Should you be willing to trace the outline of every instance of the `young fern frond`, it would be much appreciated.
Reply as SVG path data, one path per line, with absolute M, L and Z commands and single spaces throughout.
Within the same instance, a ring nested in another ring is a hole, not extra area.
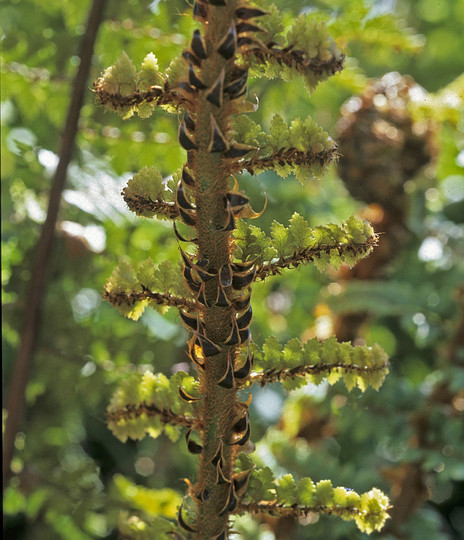
M 269 468 L 256 469 L 241 450 L 249 449 L 252 432 L 248 408 L 251 400 L 240 402 L 238 391 L 248 385 L 279 381 L 289 389 L 311 382 L 344 380 L 347 387 L 379 387 L 389 368 L 386 356 L 379 347 L 353 347 L 348 343 L 291 340 L 282 348 L 274 337 L 267 338 L 261 351 L 253 344 L 251 294 L 253 282 L 312 261 L 321 272 L 330 264 L 337 268 L 344 262 L 350 266 L 370 252 L 378 239 L 371 226 L 353 217 L 341 224 L 310 228 L 303 217 L 295 213 L 286 227 L 274 221 L 270 236 L 242 219 L 257 216 L 237 182 L 231 189 L 231 176 L 245 169 L 253 175 L 271 168 L 284 177 L 292 173 L 302 182 L 323 176 L 331 162 L 338 157 L 337 144 L 310 118 L 294 120 L 288 125 L 278 114 L 273 117 L 268 134 L 245 115 L 256 110 L 256 106 L 246 100 L 248 75 L 280 76 L 285 80 L 300 73 L 308 90 L 342 68 L 343 56 L 327 34 L 325 23 L 302 15 L 283 37 L 284 27 L 277 8 L 260 0 L 256 5 L 244 0 L 196 0 L 192 15 L 200 24 L 181 56 L 173 61 L 165 74 L 159 72 L 155 55 L 147 55 L 139 72 L 125 54 L 94 85 L 100 102 L 127 119 L 135 113 L 146 119 L 157 106 L 184 113 L 178 128 L 178 142 L 188 155 L 184 167 L 167 180 L 154 168 L 145 168 L 134 176 L 122 193 L 130 209 L 140 216 L 174 220 L 174 232 L 181 245 L 179 267 L 167 261 L 156 266 L 149 259 L 135 269 L 124 260 L 106 283 L 105 297 L 125 315 L 137 320 L 147 305 L 178 308 L 180 321 L 188 331 L 188 354 L 197 377 L 178 372 L 170 378 L 150 372 L 124 380 L 113 397 L 108 412 L 108 425 L 119 439 L 157 437 L 164 431 L 174 442 L 184 427 L 186 448 L 200 460 L 196 482 L 187 481 L 188 492 L 176 515 L 185 538 L 227 540 L 231 513 L 267 511 L 298 518 L 310 512 L 336 514 L 345 519 L 354 519 L 361 530 L 369 533 L 380 528 L 387 517 L 388 499 L 376 489 L 360 496 L 332 486 L 329 481 L 314 482 L 303 478 L 297 485 L 290 475 L 275 481 Z M 179 221 L 193 230 L 184 237 L 176 225 Z M 128 519 L 120 526 L 138 538 Z M 248 465 L 234 472 L 237 463 Z M 173 526 L 172 533 L 180 537 L 179 530 Z M 166 528 L 160 524 L 160 539 Z

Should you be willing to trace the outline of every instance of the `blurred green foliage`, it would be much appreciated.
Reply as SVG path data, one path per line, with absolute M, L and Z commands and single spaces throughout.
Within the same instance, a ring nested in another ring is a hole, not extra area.
M 347 53 L 346 70 L 315 90 L 309 102 L 301 82 L 254 80 L 248 93 L 260 95 L 260 107 L 253 120 L 266 124 L 275 112 L 287 120 L 310 115 L 333 135 L 341 104 L 351 95 L 361 93 L 367 79 L 395 70 L 412 75 L 429 93 L 429 106 L 416 112 L 438 120 L 438 164 L 407 184 L 409 239 L 387 269 L 384 281 L 352 282 L 341 296 L 334 276 L 307 266 L 292 273 L 292 279 L 277 277 L 255 286 L 253 337 L 260 346 L 271 332 L 282 341 L 323 335 L 332 317 L 350 310 L 369 312 L 360 336 L 369 346 L 377 342 L 392 355 L 391 374 L 378 394 L 370 389 L 359 401 L 357 391 L 348 396 L 340 383 L 331 388 L 310 385 L 286 398 L 277 387 L 254 391 L 252 411 L 258 459 L 278 473 L 332 480 L 364 492 L 375 484 L 387 492 L 396 480 L 384 472 L 420 462 L 428 483 L 426 501 L 401 524 L 401 534 L 410 539 L 456 540 L 464 534 L 462 499 L 464 488 L 462 413 L 464 406 L 463 358 L 456 341 L 463 274 L 464 156 L 464 123 L 456 96 L 464 88 L 457 78 L 464 70 L 463 4 L 459 0 L 383 2 L 322 0 L 277 2 L 289 21 L 298 12 L 319 9 L 335 39 Z M 148 493 L 141 488 L 185 490 L 181 478 L 191 475 L 195 463 L 185 448 L 164 437 L 123 444 L 108 431 L 104 414 L 116 384 L 128 375 L 155 369 L 168 375 L 179 369 L 188 369 L 184 333 L 173 309 L 165 316 L 148 309 L 137 325 L 100 300 L 105 281 L 124 256 L 137 263 L 150 257 L 155 263 L 178 260 L 177 244 L 169 226 L 134 217 L 125 207 L 119 192 L 141 167 L 155 165 L 165 177 L 181 166 L 185 155 L 176 143 L 177 115 L 154 114 L 147 122 L 136 118 L 127 123 L 95 105 L 89 82 L 73 164 L 69 171 L 52 258 L 39 341 L 26 396 L 27 409 L 12 465 L 15 475 L 4 495 L 5 536 L 20 539 L 62 539 L 116 538 L 120 510 L 138 511 L 145 518 Z M 14 0 L 2 8 L 2 195 L 3 377 L 5 393 L 17 346 L 35 246 L 44 215 L 77 62 L 76 56 L 90 2 Z M 149 51 L 155 52 L 162 71 L 187 43 L 194 27 L 183 0 L 144 2 L 110 1 L 97 43 L 92 79 L 117 60 L 124 49 L 138 66 Z M 286 222 L 297 211 L 313 226 L 345 220 L 363 205 L 349 196 L 334 168 L 326 181 L 302 186 L 292 178 L 282 179 L 271 171 L 242 181 L 254 208 L 261 208 L 264 190 L 270 202 L 258 225 L 269 233 L 272 221 Z M 323 517 L 308 527 L 291 528 L 291 538 L 353 539 L 353 525 Z M 275 523 L 258 525 L 245 516 L 234 525 L 244 539 L 284 538 Z M 413 444 L 414 425 L 410 420 L 427 414 L 427 444 Z M 443 382 L 454 397 L 431 407 L 429 396 Z M 175 498 L 165 501 L 158 492 L 159 514 L 171 518 Z

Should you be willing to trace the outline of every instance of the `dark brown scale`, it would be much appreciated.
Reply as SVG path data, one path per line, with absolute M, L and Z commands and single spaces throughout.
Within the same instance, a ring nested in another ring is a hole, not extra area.
M 198 242 L 198 238 L 188 239 L 184 237 L 180 234 L 178 230 L 175 222 L 173 223 L 174 227 L 174 231 L 176 236 L 179 241 L 185 242 L 196 243 Z
M 183 249 L 179 247 L 179 250 L 184 263 L 188 268 L 192 269 L 194 266 L 194 264 L 191 259 L 188 255 Z
M 216 484 L 231 484 L 231 481 L 225 477 L 222 469 L 221 462 L 220 460 L 217 464 L 216 468 L 217 472 L 217 477 Z
M 184 50 L 182 53 L 182 57 L 189 63 L 194 65 L 197 67 L 201 67 L 201 60 L 192 52 L 188 50 Z
M 251 32 L 264 32 L 266 31 L 262 28 L 249 22 L 241 21 L 236 26 L 236 30 L 238 35 L 242 33 Z
M 251 294 L 248 294 L 247 296 L 242 299 L 234 299 L 233 302 L 234 308 L 238 311 L 242 311 L 248 308 L 250 304 Z
M 200 30 L 196 29 L 193 34 L 191 44 L 191 48 L 195 55 L 200 59 L 206 59 L 207 57 L 206 49 Z
M 210 305 L 206 298 L 205 289 L 205 283 L 202 283 L 196 297 L 197 301 L 202 305 L 206 307 L 210 307 Z
M 218 228 L 218 230 L 223 231 L 227 231 L 234 230 L 235 228 L 235 221 L 234 214 L 231 208 L 229 203 L 227 203 L 227 215 L 228 213 L 227 221 L 224 227 L 220 228 Z
M 218 6 L 226 6 L 227 4 L 228 3 L 224 0 L 209 0 L 209 2 L 211 5 Z
M 233 275 L 232 284 L 233 288 L 237 290 L 243 289 L 247 287 L 254 281 L 256 274 L 256 267 L 253 267 L 250 271 L 242 273 L 243 274 L 236 273 Z
M 209 490 L 205 487 L 201 492 L 199 495 L 199 498 L 204 502 L 205 502 L 210 499 L 210 494 Z
M 256 149 L 258 148 L 254 147 L 248 145 L 240 144 L 236 144 L 232 146 L 231 145 L 229 149 L 224 155 L 225 158 L 234 159 L 243 157 L 251 151 Z
M 193 177 L 184 165 L 182 172 L 182 179 L 184 183 L 190 187 L 194 187 L 195 185 L 195 181 Z
M 231 332 L 225 341 L 225 343 L 231 346 L 239 344 L 240 341 L 239 336 L 239 330 L 236 321 L 233 321 L 232 325 L 232 329 Z
M 204 398 L 205 397 L 204 395 L 196 397 L 190 395 L 186 392 L 185 392 L 181 386 L 179 386 L 178 391 L 181 398 L 188 403 L 192 403 L 200 400 Z
M 185 194 L 182 183 L 183 182 L 179 181 L 177 186 L 176 193 L 176 204 L 181 208 L 185 210 L 191 211 L 195 210 L 191 203 L 186 199 Z
M 187 432 L 185 436 L 187 444 L 188 451 L 192 454 L 196 454 L 197 455 L 202 453 L 203 449 L 203 447 L 194 441 L 190 439 L 191 434 L 192 432 L 192 428 L 190 428 Z
M 188 329 L 195 332 L 198 332 L 199 326 L 198 317 L 193 317 L 184 313 L 182 310 L 179 310 L 179 314 L 181 318 L 183 323 L 186 327 Z
M 224 88 L 224 92 L 230 97 L 231 100 L 236 99 L 239 94 L 243 93 L 244 89 L 246 92 L 247 84 L 247 78 L 245 78 L 245 80 L 236 81 L 232 83 Z
M 229 494 L 228 499 L 223 509 L 219 512 L 219 516 L 225 515 L 227 513 L 231 512 L 236 508 L 237 504 L 237 499 L 235 495 L 234 488 L 233 484 L 232 484 L 229 489 Z
M 208 281 L 217 275 L 215 272 L 209 272 L 201 268 L 200 264 L 198 264 L 202 261 L 198 261 L 198 263 L 193 268 L 203 282 L 207 282 Z
M 197 91 L 186 81 L 182 81 L 178 83 L 177 88 L 184 92 L 188 94 L 193 94 Z
M 179 525 L 185 530 L 189 532 L 196 533 L 197 531 L 188 525 L 184 520 L 182 514 L 182 508 L 183 504 L 181 504 L 180 508 L 179 506 L 178 517 L 177 515 Z
M 248 415 L 246 414 L 240 418 L 232 427 L 232 430 L 236 433 L 242 433 L 246 431 L 249 422 Z
M 218 306 L 219 307 L 227 307 L 231 305 L 231 302 L 225 293 L 221 285 L 219 284 L 218 288 L 218 292 L 214 305 Z
M 238 273 L 243 273 L 250 269 L 255 263 L 256 259 L 252 260 L 254 261 L 250 261 L 238 263 L 237 262 L 232 264 L 232 268 L 233 272 Z
M 191 269 L 187 267 L 184 267 L 183 271 L 183 275 L 186 281 L 187 285 L 192 292 L 197 293 L 200 289 L 200 285 L 196 282 L 192 276 Z
M 216 466 L 221 461 L 223 461 L 223 441 L 221 437 L 221 439 L 218 448 L 218 449 L 215 455 L 211 460 L 211 463 Z
M 186 126 L 188 130 L 193 131 L 195 131 L 195 123 L 193 119 L 189 113 L 187 111 L 184 116 L 184 121 Z
M 252 366 L 253 362 L 253 358 L 248 352 L 246 360 L 243 366 L 236 371 L 234 373 L 234 378 L 241 380 L 245 379 L 249 376 Z
M 241 36 L 237 38 L 237 45 L 240 49 L 242 47 L 247 47 L 254 46 L 254 48 L 260 47 L 261 44 L 258 40 L 254 38 L 249 36 L 245 36 L 241 35 Z
M 237 319 L 237 324 L 240 330 L 244 330 L 250 326 L 252 318 L 252 309 L 251 304 L 248 309 L 245 313 L 245 314 L 238 318 Z
M 229 144 L 222 133 L 217 124 L 215 120 L 213 115 L 211 115 L 211 139 L 210 143 L 208 147 L 208 152 L 212 153 L 217 152 L 226 152 L 229 148 Z
M 235 445 L 244 446 L 248 441 L 249 440 L 251 435 L 251 430 L 250 425 L 248 422 L 247 428 L 244 434 L 240 439 L 236 440 L 231 444 Z
M 193 216 L 180 207 L 178 207 L 179 213 L 184 223 L 189 226 L 195 226 L 196 222 Z
M 232 281 L 232 274 L 230 265 L 226 264 L 228 265 L 223 265 L 219 270 L 219 278 L 220 282 L 223 287 L 227 287 L 231 285 Z
M 249 203 L 249 198 L 237 192 L 229 192 L 225 195 L 228 204 L 231 208 L 234 213 L 240 210 Z
M 241 495 L 245 492 L 251 473 L 253 469 L 249 469 L 249 470 L 238 473 L 233 476 L 233 482 L 235 490 L 237 495 Z
M 199 344 L 197 339 L 196 336 L 189 342 L 189 356 L 193 363 L 194 362 L 200 369 L 204 370 L 205 368 L 204 362 L 200 361 L 197 357 L 195 351 L 195 344 Z
M 194 87 L 199 90 L 203 90 L 207 88 L 207 87 L 199 78 L 196 74 L 194 70 L 194 68 L 192 64 L 189 65 L 188 79 L 191 86 Z
M 199 335 L 198 337 L 198 341 L 201 348 L 202 348 L 203 354 L 206 357 L 211 357 L 216 355 L 220 353 L 222 349 L 207 338 L 204 336 Z
M 227 60 L 233 57 L 235 54 L 237 46 L 237 35 L 236 28 L 234 22 L 232 22 L 226 34 L 221 41 L 219 45 L 217 50 L 221 56 Z
M 179 128 L 179 134 L 178 138 L 181 145 L 184 149 L 188 151 L 191 150 L 196 150 L 198 147 L 195 143 L 189 136 L 187 133 L 186 127 L 184 121 L 182 121 Z
M 270 14 L 258 8 L 248 7 L 243 6 L 245 7 L 240 7 L 235 10 L 235 14 L 238 18 L 247 20 L 248 19 L 265 15 Z
M 217 79 L 206 93 L 206 97 L 208 101 L 209 101 L 213 104 L 218 107 L 222 107 L 223 99 L 224 83 L 225 71 L 223 67 Z
M 225 373 L 223 377 L 218 381 L 218 385 L 226 389 L 232 389 L 234 386 L 234 381 L 232 363 L 230 360 L 230 355 L 228 358 L 227 368 Z
M 247 329 L 239 331 L 240 341 L 242 343 L 246 343 L 247 341 L 251 339 L 251 332 L 250 328 L 247 328 Z

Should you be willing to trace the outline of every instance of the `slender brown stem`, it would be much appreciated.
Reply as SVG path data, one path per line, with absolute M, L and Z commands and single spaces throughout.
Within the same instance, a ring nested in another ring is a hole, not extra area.
M 3 490 L 7 486 L 11 473 L 10 465 L 14 450 L 14 443 L 24 408 L 24 399 L 32 358 L 37 340 L 42 302 L 46 287 L 46 277 L 61 199 L 78 127 L 78 122 L 88 79 L 96 38 L 103 16 L 103 10 L 106 0 L 93 0 L 88 19 L 86 30 L 81 42 L 79 55 L 80 63 L 73 85 L 72 94 L 62 138 L 58 164 L 50 192 L 47 215 L 37 246 L 28 296 L 25 304 L 27 308 L 25 312 L 19 348 L 11 377 L 6 408 L 8 412 L 4 437 L 3 470 Z

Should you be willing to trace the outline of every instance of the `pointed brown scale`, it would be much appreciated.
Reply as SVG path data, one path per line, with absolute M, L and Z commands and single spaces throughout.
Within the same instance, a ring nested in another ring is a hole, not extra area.
M 198 332 L 199 325 L 198 316 L 195 317 L 188 315 L 181 310 L 179 308 L 179 314 L 182 321 L 184 325 L 187 329 L 192 331 L 194 332 Z
M 196 222 L 194 217 L 182 208 L 178 206 L 179 213 L 183 222 L 187 225 L 190 226 L 195 226 Z
M 207 88 L 207 87 L 196 74 L 194 70 L 193 64 L 190 64 L 189 67 L 188 78 L 190 85 L 199 90 L 203 90 Z
M 228 204 L 231 208 L 235 215 L 239 211 L 245 206 L 249 203 L 249 198 L 238 192 L 231 191 L 226 194 L 226 199 Z
M 241 273 L 234 273 L 232 281 L 232 285 L 234 289 L 238 290 L 243 289 L 247 287 L 254 281 L 256 274 L 257 269 L 255 265 L 251 270 Z
M 237 504 L 237 499 L 235 493 L 234 486 L 232 483 L 229 489 L 229 493 L 228 498 L 225 505 L 221 511 L 219 512 L 219 516 L 225 515 L 227 513 L 231 512 L 236 508 Z
M 199 335 L 198 338 L 199 343 L 201 348 L 203 352 L 203 356 L 206 357 L 211 357 L 216 355 L 220 353 L 222 349 L 220 347 L 204 336 Z
M 232 363 L 230 359 L 230 354 L 228 357 L 227 368 L 225 373 L 223 377 L 218 381 L 218 385 L 226 389 L 232 389 L 234 386 L 233 370 Z
M 191 131 L 195 131 L 195 122 L 191 116 L 187 111 L 184 116 L 184 121 L 187 128 L 187 129 Z
M 205 487 L 200 493 L 199 495 L 199 499 L 204 502 L 205 502 L 210 499 L 210 494 L 209 490 Z
M 233 57 L 235 54 L 237 46 L 237 33 L 234 21 L 232 22 L 227 32 L 221 41 L 217 49 L 218 53 L 222 56 L 227 60 Z
M 249 479 L 252 471 L 253 471 L 254 467 L 250 469 L 233 475 L 233 482 L 236 493 L 236 495 L 240 497 L 240 496 L 244 495 L 248 486 Z
M 230 159 L 235 159 L 240 158 L 244 156 L 250 152 L 250 151 L 257 150 L 257 147 L 252 146 L 239 143 L 230 146 L 229 150 L 224 154 L 224 157 Z
M 247 84 L 248 73 L 248 69 L 244 70 L 238 67 L 232 74 L 230 79 L 226 85 L 224 89 L 225 93 L 226 93 L 232 96 L 243 90 L 243 86 Z
M 207 57 L 206 49 L 205 44 L 199 29 L 195 29 L 193 33 L 191 44 L 191 48 L 194 54 L 200 59 L 206 59 Z
M 243 446 L 249 441 L 251 433 L 251 428 L 249 423 L 248 422 L 247 428 L 245 432 L 241 438 L 237 439 L 232 443 L 230 444 L 235 445 Z
M 212 114 L 210 118 L 211 126 L 211 138 L 210 143 L 208 147 L 208 152 L 212 153 L 217 152 L 224 152 L 229 149 L 229 145 L 228 141 L 227 141 L 219 128 Z
M 227 307 L 231 305 L 231 301 L 229 299 L 220 283 L 218 285 L 218 291 L 216 299 L 214 305 L 220 307 Z
M 232 264 L 232 268 L 235 273 L 241 273 L 245 272 L 251 268 L 255 263 L 257 259 L 253 259 L 255 260 L 238 263 L 236 262 Z
M 223 461 L 223 439 L 221 438 L 219 443 L 218 448 L 214 456 L 211 460 L 211 462 L 215 467 L 221 461 Z
M 217 229 L 223 232 L 226 231 L 230 231 L 235 229 L 235 221 L 234 214 L 230 206 L 228 203 L 227 208 L 227 221 L 223 228 Z
M 245 343 L 251 339 L 251 332 L 250 328 L 247 328 L 247 329 L 239 331 L 240 342 L 243 343 Z
M 206 271 L 197 265 L 194 265 L 193 269 L 201 280 L 202 282 L 206 282 L 210 280 L 216 276 L 216 273 Z
M 198 292 L 196 296 L 197 301 L 202 305 L 206 307 L 210 307 L 210 303 L 208 302 L 206 298 L 205 287 L 205 283 L 202 283 Z
M 257 8 L 256 8 L 244 6 L 240 7 L 235 10 L 235 14 L 238 18 L 242 19 L 247 20 L 251 18 L 257 17 L 269 14 L 269 13 Z
M 241 316 L 237 319 L 237 323 L 238 327 L 240 330 L 244 330 L 250 326 L 252 319 L 252 309 L 251 305 L 250 305 L 246 312 Z
M 240 342 L 239 331 L 236 320 L 234 319 L 232 324 L 232 328 L 230 334 L 224 342 L 230 346 L 239 344 Z
M 186 127 L 184 121 L 182 121 L 179 127 L 178 139 L 181 145 L 184 149 L 188 151 L 190 150 L 194 150 L 198 149 L 198 147 L 190 136 L 188 135 Z
M 201 395 L 197 397 L 189 395 L 181 386 L 179 386 L 178 391 L 181 398 L 188 403 L 193 403 L 202 399 L 204 399 L 205 395 Z
M 180 234 L 178 230 L 175 222 L 173 222 L 174 230 L 176 236 L 179 241 L 185 242 L 196 243 L 198 242 L 198 238 L 188 239 L 187 239 Z
M 195 89 L 186 81 L 182 81 L 177 84 L 176 88 L 179 89 L 187 94 L 193 94 L 195 93 Z
M 193 256 L 189 256 L 183 249 L 179 247 L 179 250 L 185 266 L 191 269 L 194 267 L 194 264 L 191 258 Z
M 254 24 L 244 21 L 240 21 L 236 26 L 236 30 L 238 35 L 248 32 L 264 32 L 266 31 L 262 28 Z
M 240 209 L 235 212 L 235 216 L 241 218 L 255 219 L 261 216 L 264 212 L 267 206 L 268 201 L 266 192 L 265 195 L 265 201 L 263 209 L 259 212 L 255 212 L 250 205 L 246 205 L 244 206 Z
M 225 69 L 223 68 L 220 73 L 217 79 L 206 93 L 206 97 L 208 101 L 209 101 L 217 107 L 221 107 L 223 102 L 224 83 L 225 73 Z
M 179 525 L 185 530 L 189 532 L 196 533 L 197 531 L 188 525 L 183 518 L 182 513 L 182 511 L 183 503 L 182 503 L 179 508 L 178 515 L 178 517 L 177 515 Z
M 237 421 L 235 423 L 232 427 L 232 431 L 236 433 L 241 433 L 245 432 L 249 423 L 249 421 L 248 414 L 245 414 Z
M 227 287 L 231 285 L 232 281 L 232 273 L 231 268 L 229 264 L 220 267 L 219 272 L 219 280 L 220 282 L 223 287 Z
M 189 341 L 189 352 L 188 354 L 190 358 L 199 368 L 203 370 L 205 369 L 205 365 L 203 361 L 199 359 L 197 353 L 197 349 L 201 349 L 200 345 L 199 345 L 196 337 L 195 335 L 193 339 Z
M 193 10 L 193 18 L 202 22 L 205 22 L 207 18 L 208 12 L 207 7 L 205 3 L 199 0 L 197 0 L 194 5 Z
M 183 270 L 183 275 L 187 284 L 188 288 L 194 293 L 198 293 L 200 289 L 200 285 L 196 282 L 192 276 L 192 273 L 190 268 L 184 267 Z
M 196 454 L 197 455 L 202 453 L 203 449 L 203 447 L 194 441 L 190 439 L 192 431 L 191 427 L 187 432 L 185 436 L 187 444 L 188 451 L 192 454 Z
M 190 187 L 194 187 L 195 185 L 195 181 L 192 175 L 188 170 L 186 166 L 184 166 L 182 172 L 182 180 L 186 185 Z
M 227 479 L 224 475 L 223 471 L 222 470 L 221 461 L 218 461 L 216 468 L 217 473 L 217 477 L 216 484 L 231 484 L 231 480 Z
M 209 0 L 209 2 L 211 5 L 218 6 L 226 6 L 227 4 L 228 3 L 224 0 Z
M 189 211 L 193 211 L 194 209 L 193 205 L 186 199 L 185 194 L 182 183 L 182 181 L 179 181 L 177 185 L 176 194 L 176 202 L 177 206 L 185 210 Z
M 182 57 L 189 63 L 195 65 L 196 67 L 200 67 L 201 65 L 201 61 L 193 52 L 186 50 L 185 49 L 182 53 Z
M 251 297 L 251 291 L 246 297 L 233 300 L 233 305 L 237 312 L 238 311 L 242 311 L 249 308 Z
M 254 357 L 250 355 L 249 350 L 247 356 L 245 363 L 244 364 L 244 365 L 234 372 L 234 378 L 239 379 L 237 380 L 242 380 L 246 379 L 249 375 L 250 374 L 253 363 Z

